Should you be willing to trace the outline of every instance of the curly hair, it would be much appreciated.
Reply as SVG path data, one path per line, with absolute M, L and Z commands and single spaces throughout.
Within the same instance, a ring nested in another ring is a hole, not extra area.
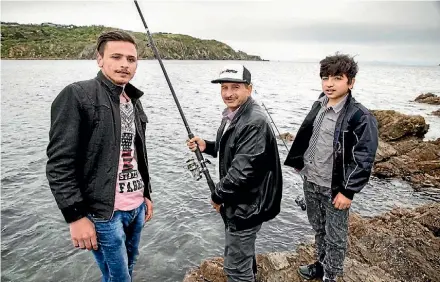
M 341 75 L 345 74 L 348 79 L 348 83 L 351 83 L 352 80 L 356 75 L 358 71 L 358 67 L 357 62 L 354 61 L 354 57 L 352 57 L 346 54 L 341 54 L 338 52 L 334 55 L 328 56 L 324 59 L 320 61 L 320 78 L 325 77 L 332 76 Z
M 134 38 L 128 33 L 124 31 L 120 30 L 112 30 L 114 31 L 109 31 L 101 34 L 97 40 L 97 43 L 96 48 L 98 52 L 101 56 L 103 56 L 105 47 L 108 41 L 120 41 L 129 42 L 135 45 L 136 49 L 138 47 L 137 46 Z

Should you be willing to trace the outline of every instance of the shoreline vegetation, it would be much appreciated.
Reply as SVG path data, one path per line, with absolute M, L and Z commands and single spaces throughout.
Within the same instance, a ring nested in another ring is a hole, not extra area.
M 116 29 L 111 27 L 99 26 L 87 26 L 61 25 L 52 23 L 32 24 L 23 24 L 8 22 L 1 22 L 1 60 L 90 60 L 96 58 L 95 44 L 98 37 L 102 32 Z M 260 56 L 250 55 L 240 50 L 236 51 L 226 44 L 216 40 L 199 39 L 188 35 L 159 32 L 151 34 L 163 60 L 232 60 L 265 61 Z M 139 32 L 128 31 L 134 36 L 138 46 L 139 60 L 145 60 L 156 59 L 149 45 L 146 34 Z

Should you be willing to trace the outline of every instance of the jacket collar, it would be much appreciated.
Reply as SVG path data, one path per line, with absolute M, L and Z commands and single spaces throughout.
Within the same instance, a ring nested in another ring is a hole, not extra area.
M 346 99 L 344 104 L 343 107 L 344 108 L 345 108 L 351 103 L 352 99 L 352 94 L 350 89 L 349 88 L 348 95 L 343 99 Z M 321 103 L 320 99 L 324 97 L 325 95 L 323 91 L 319 96 L 317 102 L 319 102 L 319 105 L 321 105 Z
M 235 127 L 237 121 L 240 117 L 247 109 L 250 105 L 254 103 L 254 101 L 252 97 L 248 97 L 248 98 L 245 103 L 242 104 L 239 108 L 230 122 L 230 124 L 228 128 L 225 132 L 229 131 L 230 130 Z M 224 117 L 217 133 L 217 136 L 215 146 L 215 150 L 218 151 L 219 146 L 222 139 L 225 136 L 224 131 L 227 119 L 225 118 Z
M 125 92 L 130 99 L 136 100 L 140 98 L 144 93 L 129 83 L 125 85 L 125 87 L 120 86 L 115 84 L 104 75 L 101 70 L 100 70 L 97 75 L 97 80 L 99 81 L 109 90 L 111 98 L 115 100 L 119 101 L 119 97 L 124 90 Z
M 239 118 L 246 110 L 249 106 L 250 105 L 254 103 L 254 99 L 250 96 L 249 96 L 245 103 L 241 105 L 237 112 L 235 114 L 231 122 L 231 124 L 236 122 Z

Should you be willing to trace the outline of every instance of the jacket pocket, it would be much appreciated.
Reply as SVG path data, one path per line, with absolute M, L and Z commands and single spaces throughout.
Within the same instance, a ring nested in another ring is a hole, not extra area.
M 234 215 L 239 218 L 242 219 L 247 219 L 253 214 L 254 214 L 257 209 L 257 204 L 250 204 L 252 205 L 244 204 L 240 204 L 236 207 Z
M 113 118 L 112 113 L 110 108 L 105 105 L 99 105 L 95 106 L 93 118 L 91 137 L 89 147 L 93 151 L 98 151 L 107 141 L 109 137 L 109 133 L 110 129 L 113 125 Z

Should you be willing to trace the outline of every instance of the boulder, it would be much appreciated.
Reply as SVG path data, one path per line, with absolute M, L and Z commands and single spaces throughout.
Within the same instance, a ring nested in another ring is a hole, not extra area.
M 440 192 L 440 138 L 434 141 L 409 140 L 398 142 L 393 142 L 387 143 L 383 141 L 379 141 L 379 147 L 373 170 L 373 174 L 378 177 L 383 178 L 397 177 L 402 179 L 411 183 L 413 187 L 417 190 L 424 188 L 434 188 Z M 385 150 L 380 148 L 382 147 L 388 148 Z
M 387 178 L 396 177 L 410 182 L 415 189 L 430 188 L 436 188 L 440 190 L 440 139 L 433 141 L 423 141 L 423 137 L 428 130 L 429 126 L 421 115 L 407 115 L 388 110 L 375 110 L 371 111 L 378 121 L 380 139 L 373 170 L 374 175 L 381 178 Z
M 414 138 L 423 138 L 426 133 L 428 132 L 429 126 L 425 121 L 423 117 L 419 115 L 405 115 L 400 113 L 393 110 L 371 110 L 372 113 L 376 118 L 378 122 L 379 132 L 379 136 L 386 142 L 390 141 L 394 141 L 407 139 Z
M 436 105 L 440 105 L 440 97 L 432 93 L 428 92 L 429 93 L 419 95 L 415 100 L 416 102 L 429 104 Z

